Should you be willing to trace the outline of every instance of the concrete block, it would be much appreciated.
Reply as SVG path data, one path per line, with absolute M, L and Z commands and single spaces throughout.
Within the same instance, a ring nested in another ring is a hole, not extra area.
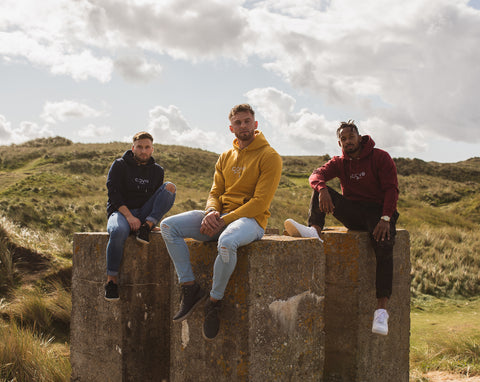
M 409 378 L 410 288 L 410 252 L 409 233 L 404 230 L 397 230 L 396 243 L 394 249 L 394 268 L 393 293 L 388 305 L 388 311 L 390 315 L 388 336 L 381 336 L 371 333 L 373 314 L 376 307 L 375 286 L 375 255 L 367 232 L 351 231 L 342 228 L 332 228 L 323 234 L 326 263 L 325 324 L 325 382 L 370 382 L 383 381 L 408 382 Z
M 316 381 L 322 380 L 324 353 L 324 320 L 323 316 L 325 268 L 322 244 L 316 239 L 298 239 L 282 236 L 266 236 L 261 240 L 239 248 L 237 266 L 228 284 L 222 308 L 220 332 L 214 341 L 206 341 L 202 336 L 203 306 L 198 308 L 186 321 L 172 325 L 171 340 L 171 381 L 185 382 L 216 381 Z M 210 291 L 213 266 L 217 253 L 216 243 L 205 243 L 190 241 L 191 261 L 198 282 Z M 172 311 L 178 310 L 180 287 L 173 287 Z M 176 284 L 176 276 L 172 270 L 172 276 Z
M 120 302 L 107 302 L 104 298 L 104 286 L 106 277 L 105 256 L 108 234 L 104 233 L 79 233 L 74 235 L 73 248 L 71 340 L 72 381 L 86 382 L 107 381 L 168 381 L 170 361 L 170 288 L 171 262 L 160 234 L 154 232 L 151 236 L 151 243 L 147 246 L 138 243 L 132 235 L 126 242 L 119 280 L 120 288 Z

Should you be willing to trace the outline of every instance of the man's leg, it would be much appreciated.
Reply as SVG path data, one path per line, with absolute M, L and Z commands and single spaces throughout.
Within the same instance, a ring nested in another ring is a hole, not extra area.
M 139 219 L 143 222 L 145 222 L 137 232 L 137 240 L 145 244 L 149 244 L 149 233 L 152 229 L 172 207 L 174 203 L 176 194 L 176 187 L 173 183 L 165 182 L 139 210 Z
M 106 252 L 107 274 L 107 284 L 105 287 L 105 298 L 108 300 L 116 300 L 119 298 L 118 291 L 118 275 L 121 261 L 123 256 L 124 244 L 130 233 L 130 228 L 128 223 L 124 216 L 120 212 L 116 211 L 110 215 L 107 225 L 107 231 L 109 234 L 109 239 Z
M 183 321 L 192 313 L 194 309 L 206 296 L 206 292 L 196 283 L 190 260 L 190 255 L 188 247 L 184 239 L 187 237 L 202 241 L 209 241 L 217 239 L 200 233 L 201 223 L 204 217 L 204 211 L 196 210 L 183 213 L 169 217 L 163 220 L 160 226 L 162 236 L 166 245 L 169 254 L 175 267 L 179 282 L 182 287 L 182 300 L 180 310 L 174 315 L 173 320 L 177 322 Z
M 365 215 L 367 218 L 368 231 L 371 237 L 372 245 L 374 249 L 376 257 L 376 286 L 377 308 L 374 317 L 374 322 L 371 330 L 375 333 L 384 335 L 388 334 L 388 314 L 386 310 L 388 300 L 390 299 L 392 293 L 393 273 L 393 248 L 395 243 L 396 231 L 396 222 L 399 216 L 398 212 L 395 212 L 390 221 L 390 238 L 377 242 L 373 237 L 373 232 L 380 219 L 382 212 L 382 208 L 374 206 L 365 208 Z
M 217 246 L 218 252 L 214 265 L 212 288 L 210 293 L 210 297 L 205 306 L 205 318 L 203 332 L 204 338 L 210 340 L 215 338 L 218 333 L 220 322 L 218 316 L 225 290 L 229 280 L 235 268 L 237 261 L 237 251 L 238 247 L 246 245 L 256 240 L 260 240 L 263 236 L 265 230 L 252 218 L 241 218 L 229 224 L 219 237 Z

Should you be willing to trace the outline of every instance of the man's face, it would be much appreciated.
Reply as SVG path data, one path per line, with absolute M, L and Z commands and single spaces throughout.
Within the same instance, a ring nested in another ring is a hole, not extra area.
M 339 142 L 338 140 L 339 145 L 343 150 L 347 154 L 350 156 L 354 156 L 360 153 L 361 147 L 361 136 L 354 129 L 350 127 L 346 127 L 340 131 Z
M 134 142 L 132 147 L 132 151 L 137 162 L 144 164 L 148 162 L 153 152 L 153 143 L 150 139 L 146 138 L 145 139 L 141 139 Z
M 258 123 L 250 112 L 246 111 L 241 111 L 232 116 L 230 128 L 231 132 L 235 134 L 235 135 L 239 141 L 250 142 L 255 138 L 254 132 L 257 127 Z

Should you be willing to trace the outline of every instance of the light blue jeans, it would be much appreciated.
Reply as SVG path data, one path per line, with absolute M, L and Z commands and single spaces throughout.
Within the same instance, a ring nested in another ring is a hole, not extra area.
M 219 233 L 213 237 L 200 233 L 201 223 L 204 217 L 204 212 L 199 210 L 194 210 L 169 217 L 163 220 L 160 226 L 163 238 L 170 256 L 174 264 L 178 277 L 180 283 L 188 282 L 195 280 L 190 260 L 190 254 L 184 238 L 192 238 L 201 241 L 213 241 L 218 239 L 218 243 L 217 247 L 218 253 L 214 265 L 212 287 L 210 296 L 218 300 L 222 300 L 229 279 L 235 268 L 237 261 L 237 251 L 238 247 L 246 245 L 254 241 L 262 238 L 264 234 L 264 229 L 252 218 L 241 218 L 232 222 Z
M 130 227 L 126 218 L 119 211 L 115 211 L 109 216 L 107 224 L 107 231 L 110 235 L 106 251 L 107 275 L 113 276 L 117 276 L 119 271 L 121 261 L 123 256 L 124 244 L 130 233 Z M 148 221 L 153 222 L 155 226 L 166 213 L 170 210 L 174 203 L 176 194 L 167 190 L 166 185 L 170 182 L 165 182 L 148 200 L 141 208 L 134 209 L 130 210 L 132 214 L 140 220 L 142 224 Z

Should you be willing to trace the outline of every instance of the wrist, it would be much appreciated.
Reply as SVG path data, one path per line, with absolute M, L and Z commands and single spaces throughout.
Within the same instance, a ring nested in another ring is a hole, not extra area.
M 205 217 L 207 215 L 211 212 L 216 211 L 214 207 L 211 207 L 207 208 L 204 212 Z

